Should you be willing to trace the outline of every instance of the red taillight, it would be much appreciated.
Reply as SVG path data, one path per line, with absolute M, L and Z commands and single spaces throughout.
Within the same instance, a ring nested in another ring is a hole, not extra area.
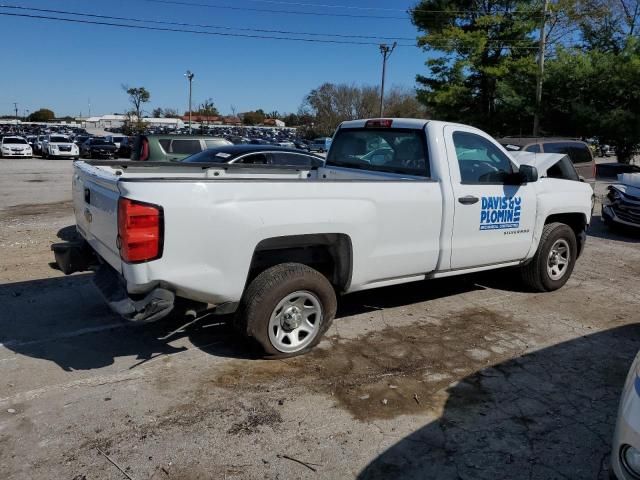
M 129 263 L 135 263 L 149 261 L 159 258 L 162 254 L 163 212 L 161 207 L 120 197 L 118 205 L 118 244 L 122 260 Z
M 147 138 L 142 138 L 141 143 L 141 147 L 139 159 L 141 161 L 147 161 L 149 157 L 149 142 Z
M 391 128 L 393 121 L 394 120 L 388 119 L 376 119 L 372 120 L 368 120 L 365 125 L 365 128 Z

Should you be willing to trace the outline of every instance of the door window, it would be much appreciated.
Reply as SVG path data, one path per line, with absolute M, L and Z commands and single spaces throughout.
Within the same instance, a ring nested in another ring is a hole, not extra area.
M 202 151 L 202 146 L 200 140 L 192 140 L 180 139 L 178 140 L 173 140 L 171 145 L 172 151 L 171 153 L 182 154 L 193 154 Z
M 452 135 L 460 171 L 461 178 L 461 182 L 465 184 L 480 184 L 484 183 L 497 184 L 501 184 L 505 182 L 507 176 L 514 173 L 514 168 L 512 163 L 506 155 L 501 151 L 490 141 L 476 134 L 465 132 L 454 132 Z
M 277 165 L 302 166 L 303 167 L 318 167 L 323 164 L 322 160 L 315 158 L 311 156 L 293 153 L 281 152 L 275 152 L 271 154 L 272 158 L 272 164 Z
M 268 158 L 268 154 L 260 153 L 248 155 L 237 161 L 237 163 L 247 164 L 260 165 L 264 165 L 269 163 Z

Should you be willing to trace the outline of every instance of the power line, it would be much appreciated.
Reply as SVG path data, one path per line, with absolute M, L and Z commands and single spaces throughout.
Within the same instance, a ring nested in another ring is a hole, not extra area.
M 297 41 L 311 43 L 340 44 L 378 46 L 378 43 L 372 42 L 341 40 L 320 39 L 298 38 L 268 35 L 253 35 L 237 33 L 228 33 L 181 29 L 176 28 L 156 27 L 141 25 L 131 25 L 119 23 L 101 21 L 82 19 L 75 19 L 40 15 L 0 12 L 0 16 L 7 16 L 56 21 L 81 24 L 87 24 L 109 26 L 115 27 L 153 31 L 176 32 L 215 36 L 260 39 L 267 39 L 291 41 Z M 415 47 L 415 44 L 404 44 L 401 46 L 410 47 Z
M 19 10 L 24 10 L 36 12 L 61 14 L 65 15 L 76 16 L 141 23 L 145 23 L 186 27 L 205 28 L 238 31 L 244 31 L 266 33 L 273 33 L 289 35 L 299 35 L 325 37 L 350 38 L 374 39 L 383 40 L 400 40 L 415 41 L 415 37 L 374 36 L 358 35 L 348 35 L 329 33 L 302 32 L 249 28 L 233 27 L 205 24 L 196 24 L 177 22 L 172 22 L 123 17 L 109 16 L 105 15 L 49 9 L 11 5 L 4 5 L 0 4 L 0 8 Z
M 256 39 L 266 39 L 312 43 L 374 46 L 380 46 L 375 42 L 344 40 L 318 39 L 300 38 L 270 35 L 254 35 L 238 33 L 230 33 L 214 32 L 198 30 L 191 30 L 178 28 L 156 27 L 144 25 L 132 25 L 120 23 L 83 19 L 67 18 L 19 13 L 0 12 L 0 16 L 16 17 L 81 24 L 100 25 L 105 26 L 152 31 L 156 31 L 178 33 L 188 33 L 202 35 Z M 525 40 L 514 40 L 510 42 L 504 41 L 497 39 L 489 39 L 488 43 L 494 43 L 503 42 L 498 44 L 490 45 L 486 48 L 502 48 L 514 50 L 521 50 L 538 49 L 534 46 L 522 46 L 517 42 L 530 43 Z M 433 48 L 440 49 L 449 47 L 452 43 L 428 43 Z M 418 47 L 414 44 L 398 44 L 398 46 L 407 47 Z M 0 8 L 13 8 L 13 6 L 8 6 L 0 5 Z
M 279 10 L 265 9 L 250 7 L 240 7 L 197 2 L 182 0 L 139 0 L 151 3 L 220 9 L 240 11 L 250 11 L 275 14 L 288 14 L 331 17 L 344 17 L 364 19 L 403 20 L 407 20 L 412 12 L 444 14 L 454 16 L 469 16 L 480 15 L 491 16 L 500 14 L 507 15 L 522 15 L 529 16 L 533 18 L 540 16 L 540 12 L 511 11 L 513 12 L 487 12 L 480 10 L 451 10 L 411 9 L 407 10 L 395 9 L 386 9 L 375 7 L 357 7 L 342 5 L 331 5 L 311 4 L 294 2 L 288 3 L 293 5 L 323 8 L 361 9 L 393 11 L 401 11 L 405 12 L 405 16 L 375 15 L 369 15 L 342 13 L 318 12 L 314 12 L 295 10 Z M 259 1 L 267 3 L 280 3 L 276 0 L 249 0 L 252 1 Z
M 239 7 L 223 5 L 216 5 L 205 3 L 200 3 L 177 0 L 141 0 L 151 3 L 177 5 L 231 10 L 240 11 L 250 11 L 275 14 L 287 14 L 332 17 L 340 17 L 359 18 L 392 20 L 407 20 L 407 15 L 401 16 L 375 15 L 366 15 L 342 13 L 314 12 L 309 12 L 297 10 L 280 10 L 264 9 L 249 7 Z

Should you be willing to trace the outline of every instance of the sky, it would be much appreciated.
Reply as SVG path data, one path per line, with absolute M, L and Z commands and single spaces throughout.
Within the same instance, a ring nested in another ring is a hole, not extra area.
M 0 15 L 0 30 L 5 43 L 0 81 L 0 115 L 13 114 L 14 102 L 18 102 L 19 116 L 42 107 L 53 109 L 57 116 L 88 116 L 91 104 L 91 115 L 119 113 L 131 108 L 121 85 L 143 86 L 151 92 L 151 100 L 144 108 L 149 114 L 153 108 L 174 108 L 181 112 L 188 110 L 188 83 L 183 74 L 189 69 L 194 72 L 193 89 L 194 106 L 211 97 L 222 114 L 231 114 L 233 104 L 237 113 L 260 108 L 266 111 L 296 112 L 308 92 L 325 82 L 376 85 L 380 82 L 382 57 L 377 44 L 394 41 L 374 39 L 341 39 L 373 43 L 369 45 L 328 44 L 118 28 L 110 26 L 71 23 Z M 404 37 L 399 43 L 414 45 L 418 32 L 403 11 L 415 4 L 413 0 L 22 0 L 7 0 L 2 4 L 21 6 L 22 10 L 0 8 L 0 12 L 73 18 L 81 17 L 33 11 L 37 8 L 167 22 L 223 26 L 232 30 L 217 30 L 198 27 L 142 24 L 156 27 L 254 35 L 261 33 L 234 30 L 238 28 L 347 35 Z M 426 53 L 414 46 L 398 46 L 388 62 L 387 85 L 414 87 L 416 74 L 425 72 Z M 302 15 L 282 12 L 282 10 L 316 13 L 326 15 Z M 124 21 L 93 18 L 97 21 L 132 24 Z M 262 33 L 263 35 L 294 36 L 285 34 Z M 227 6 L 233 9 L 214 8 L 210 6 Z

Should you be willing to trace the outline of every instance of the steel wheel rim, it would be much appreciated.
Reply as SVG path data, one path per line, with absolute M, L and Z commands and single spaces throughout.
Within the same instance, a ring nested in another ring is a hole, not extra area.
M 304 349 L 317 337 L 320 328 L 323 312 L 319 298 L 309 291 L 296 291 L 283 298 L 274 309 L 269 320 L 269 339 L 274 348 L 283 353 L 294 353 Z
M 559 239 L 554 243 L 549 252 L 547 263 L 547 270 L 549 277 L 553 280 L 559 280 L 565 276 L 569 266 L 571 253 L 569 243 L 564 239 Z

